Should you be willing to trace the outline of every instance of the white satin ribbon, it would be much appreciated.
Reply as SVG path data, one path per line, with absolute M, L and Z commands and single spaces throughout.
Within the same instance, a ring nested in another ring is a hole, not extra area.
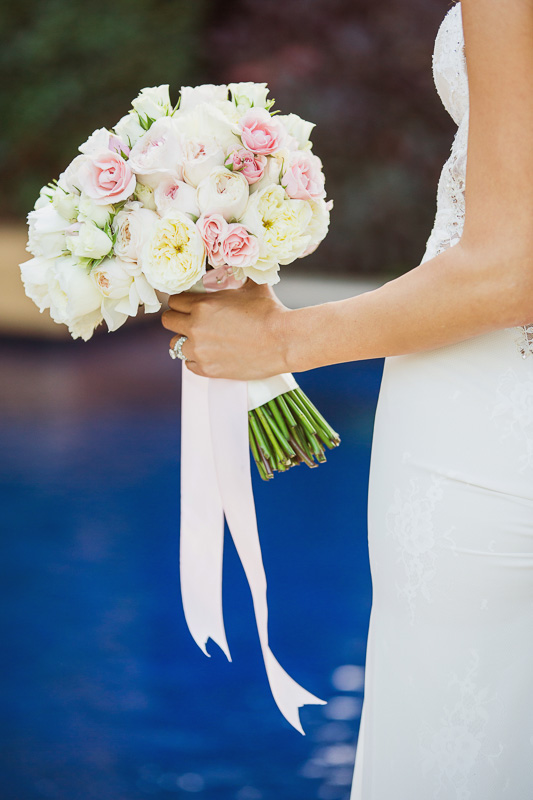
M 326 703 L 303 688 L 282 668 L 269 647 L 268 628 L 267 586 L 259 539 L 251 479 L 248 428 L 248 409 L 250 401 L 247 382 L 223 379 L 212 379 L 196 375 L 182 362 L 180 564 L 181 591 L 186 622 L 195 641 L 207 656 L 206 641 L 213 638 L 231 662 L 224 626 L 222 606 L 222 584 L 224 515 L 250 587 L 261 647 L 269 684 L 276 703 L 286 720 L 305 736 L 298 710 L 301 705 Z

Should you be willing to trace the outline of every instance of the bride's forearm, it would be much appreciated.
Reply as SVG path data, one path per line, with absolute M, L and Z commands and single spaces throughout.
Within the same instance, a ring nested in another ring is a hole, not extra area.
M 500 256 L 495 246 L 482 253 L 479 249 L 469 250 L 460 242 L 444 252 L 374 290 L 343 300 L 288 311 L 283 314 L 282 333 L 287 371 L 299 372 L 331 364 L 417 352 L 450 344 L 493 330 L 525 324 L 533 319 L 533 256 L 517 254 L 509 247 L 502 247 Z

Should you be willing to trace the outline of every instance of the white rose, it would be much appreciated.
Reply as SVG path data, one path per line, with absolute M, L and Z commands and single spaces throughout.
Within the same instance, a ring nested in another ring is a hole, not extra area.
M 122 210 L 117 213 L 112 224 L 113 231 L 117 233 L 114 249 L 116 256 L 121 260 L 137 262 L 140 256 L 145 243 L 151 236 L 153 228 L 159 218 L 155 212 L 143 207 L 140 202 L 128 201 Z
M 182 212 L 173 209 L 157 222 L 151 240 L 143 248 L 142 266 L 149 283 L 154 288 L 171 294 L 187 290 L 193 286 L 206 272 L 206 255 L 204 243 L 194 222 Z
M 155 120 L 171 114 L 172 110 L 169 93 L 169 84 L 165 84 L 155 87 L 148 87 L 141 90 L 136 98 L 132 102 L 132 106 L 140 117 L 144 118 L 146 117 Z
M 219 213 L 228 221 L 240 219 L 246 207 L 249 196 L 249 186 L 248 182 L 242 173 L 230 171 L 223 167 L 216 167 L 208 176 L 201 181 L 197 188 L 197 202 L 201 213 Z
M 195 87 L 181 87 L 180 93 L 179 112 L 188 111 L 202 102 L 213 106 L 228 99 L 228 88 L 224 85 L 205 84 Z
M 139 117 L 135 111 L 130 111 L 120 119 L 113 129 L 123 142 L 128 143 L 131 149 L 139 139 L 144 135 L 145 131 L 139 121 Z
M 79 258 L 99 259 L 108 254 L 112 246 L 112 241 L 106 233 L 91 221 L 87 221 L 78 223 L 78 229 L 66 236 L 67 246 L 71 253 Z
M 256 283 L 263 284 L 273 285 L 279 282 L 280 278 L 279 273 L 279 264 L 274 260 L 270 261 L 264 260 L 260 262 L 260 266 L 247 266 L 242 268 L 242 272 L 244 276 L 248 277 Z
M 80 145 L 78 149 L 82 153 L 88 156 L 98 154 L 105 150 L 109 149 L 110 132 L 105 128 L 101 128 L 94 131 L 83 144 Z
M 267 98 L 269 91 L 266 83 L 241 82 L 239 83 L 231 83 L 227 86 L 231 93 L 233 103 L 238 107 L 240 112 L 243 113 L 251 107 L 258 107 L 267 108 L 268 103 Z
M 312 215 L 307 232 L 310 236 L 310 241 L 307 247 L 300 257 L 304 257 L 314 252 L 320 243 L 328 233 L 330 221 L 330 211 L 333 206 L 333 200 L 325 201 L 323 198 L 315 201 L 312 200 L 308 201 L 312 211 Z
M 182 151 L 180 139 L 174 119 L 170 117 L 162 117 L 157 120 L 140 140 L 134 146 L 129 153 L 128 165 L 133 172 L 138 174 L 140 182 L 151 185 L 154 189 L 163 174 L 174 173 L 180 174 L 181 169 Z
M 259 260 L 255 265 L 256 269 L 270 269 L 273 261 L 282 264 L 290 263 L 303 254 L 310 241 L 308 230 L 312 215 L 310 204 L 306 201 L 288 198 L 282 186 L 276 185 L 266 188 L 252 195 L 241 222 L 259 238 L 261 243 Z
M 113 205 L 98 205 L 89 197 L 82 193 L 78 199 L 78 219 L 81 221 L 90 220 L 99 226 L 103 226 L 110 221 L 113 211 Z
M 204 143 L 214 143 L 227 152 L 230 148 L 242 146 L 239 136 L 239 129 L 237 123 L 238 115 L 235 119 L 235 108 L 228 100 L 227 105 L 223 108 L 205 103 L 201 103 L 186 111 L 179 110 L 173 117 L 176 127 L 182 138 L 183 142 L 194 140 Z M 228 106 L 232 114 L 224 113 Z
M 201 215 L 197 204 L 196 189 L 192 186 L 170 175 L 163 178 L 154 192 L 154 199 L 157 211 L 162 216 L 172 208 L 174 208 L 197 219 Z
M 64 218 L 54 207 L 52 203 L 49 202 L 39 208 L 28 213 L 27 218 L 29 229 L 26 249 L 35 256 L 41 256 L 47 258 L 53 258 L 60 255 L 67 249 L 66 238 L 66 231 L 72 227 L 70 221 Z
M 37 306 L 42 314 L 44 309 L 50 307 L 50 303 L 48 274 L 50 269 L 54 264 L 54 259 L 49 259 L 38 256 L 19 264 L 22 280 L 26 294 Z
M 64 256 L 55 260 L 53 267 L 49 272 L 50 313 L 55 322 L 67 324 L 73 338 L 82 337 L 85 341 L 90 338 L 96 326 L 103 320 L 100 309 L 102 297 L 87 271 L 78 261 L 75 257 Z
M 66 191 L 75 194 L 80 194 L 79 175 L 81 169 L 86 162 L 88 158 L 86 154 L 77 155 L 68 166 L 60 175 L 58 181 L 58 185 Z
M 147 184 L 144 184 L 137 181 L 134 197 L 143 204 L 144 207 L 155 212 L 156 208 L 154 194 L 154 189 Z
M 55 191 L 53 196 L 52 203 L 54 207 L 62 217 L 72 222 L 77 219 L 79 196 L 75 194 L 66 191 L 59 187 Z
M 37 199 L 34 204 L 34 211 L 47 206 L 53 201 L 53 197 L 55 193 L 56 189 L 46 185 L 41 188 Z
M 311 130 L 315 127 L 315 123 L 308 122 L 299 117 L 297 114 L 292 113 L 287 115 L 277 115 L 277 119 L 282 122 L 290 136 L 294 137 L 298 144 L 299 148 L 303 149 L 307 149 L 311 146 L 310 141 Z
M 214 167 L 219 166 L 223 166 L 225 158 L 225 152 L 214 139 L 208 140 L 190 139 L 185 142 L 183 149 L 183 179 L 192 186 L 196 188 L 203 179 L 208 176 Z
M 150 313 L 158 311 L 161 305 L 153 289 L 149 284 L 138 265 L 116 258 L 108 258 L 91 271 L 91 276 L 102 296 L 101 312 L 110 332 L 114 331 L 124 323 L 128 316 L 135 316 L 141 303 L 145 305 L 145 312 Z

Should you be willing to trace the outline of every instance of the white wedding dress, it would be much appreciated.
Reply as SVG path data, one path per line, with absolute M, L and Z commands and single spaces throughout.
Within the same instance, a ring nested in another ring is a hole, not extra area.
M 368 509 L 369 548 L 373 593 L 366 661 L 365 693 L 350 800 L 533 800 L 533 325 L 519 328 L 503 329 L 430 351 L 386 358 L 376 414 L 371 458 Z M 433 56 L 434 81 L 443 104 L 459 127 L 439 182 L 436 219 L 422 263 L 460 240 L 464 218 L 464 196 L 469 100 L 460 2 L 449 9 L 438 31 Z

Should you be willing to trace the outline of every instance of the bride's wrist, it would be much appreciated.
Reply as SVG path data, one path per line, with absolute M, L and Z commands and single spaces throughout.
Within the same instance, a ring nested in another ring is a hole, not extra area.
M 321 335 L 327 314 L 327 303 L 286 310 L 280 315 L 278 333 L 278 338 L 285 368 L 284 372 L 304 372 L 325 365 L 324 353 L 321 349 Z

